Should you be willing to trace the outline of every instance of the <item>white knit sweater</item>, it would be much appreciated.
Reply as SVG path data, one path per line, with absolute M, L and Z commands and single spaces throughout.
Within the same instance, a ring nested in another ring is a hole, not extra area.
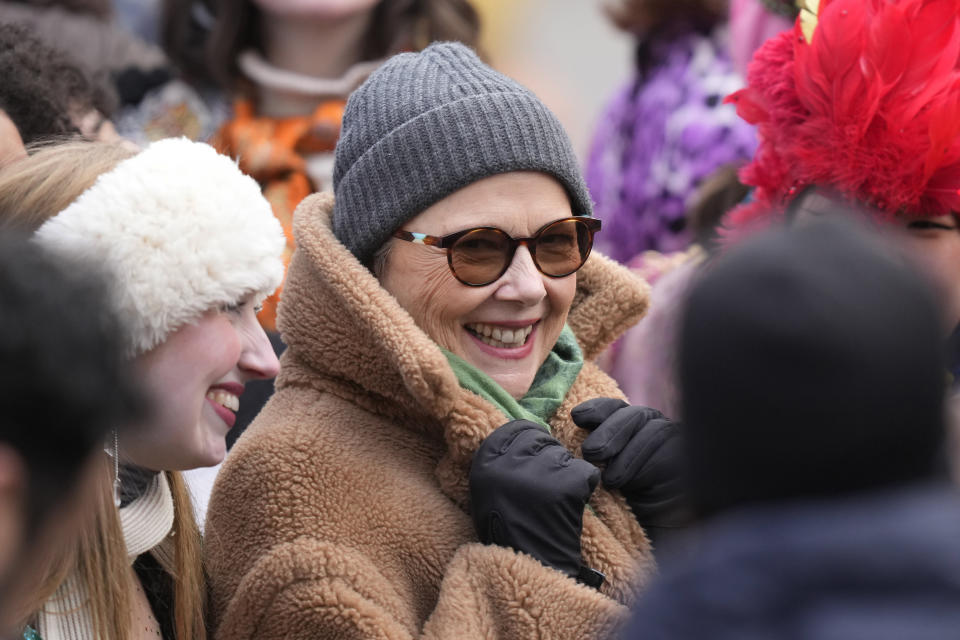
M 157 473 L 150 482 L 144 494 L 119 511 L 121 525 L 131 566 L 137 556 L 154 548 L 170 534 L 174 519 L 174 507 L 171 492 L 164 473 Z M 43 640 L 95 640 L 86 589 L 78 576 L 71 574 L 46 603 L 38 616 L 38 630 Z

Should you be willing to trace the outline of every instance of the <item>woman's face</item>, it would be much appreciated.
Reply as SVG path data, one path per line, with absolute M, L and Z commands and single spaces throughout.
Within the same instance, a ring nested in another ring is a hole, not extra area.
M 515 398 L 522 397 L 528 390 L 537 371 L 552 349 L 564 325 L 576 288 L 576 274 L 560 278 L 549 278 L 538 271 L 527 248 L 521 244 L 505 274 L 493 283 L 480 287 L 466 286 L 455 279 L 447 263 L 446 250 L 392 239 L 393 244 L 381 280 L 383 285 L 413 317 L 417 324 L 440 346 L 459 356 L 487 374 Z M 546 174 L 525 171 L 500 174 L 477 181 L 439 201 L 402 226 L 406 230 L 440 237 L 465 229 L 483 226 L 498 227 L 514 237 L 530 237 L 547 223 L 572 215 L 568 197 L 560 183 Z
M 236 307 L 208 312 L 194 323 L 182 327 L 170 335 L 165 342 L 138 357 L 135 364 L 153 403 L 153 419 L 140 430 L 133 430 L 121 444 L 121 454 L 124 459 L 144 468 L 155 470 L 181 470 L 214 465 L 222 461 L 226 452 L 225 436 L 235 421 L 235 414 L 245 383 L 251 380 L 275 377 L 279 364 L 267 337 L 257 321 L 253 304 L 245 302 Z
M 957 213 L 942 216 L 919 218 L 914 215 L 899 216 L 892 226 L 883 225 L 881 229 L 928 275 L 939 293 L 939 301 L 945 314 L 946 332 L 951 332 L 960 322 L 960 224 Z M 839 211 L 846 211 L 872 221 L 882 215 L 865 205 L 857 205 L 844 201 L 835 192 L 817 187 L 802 194 L 792 207 L 794 223 L 801 224 L 806 220 L 826 215 L 835 215 Z
M 940 302 L 946 315 L 947 330 L 952 331 L 960 321 L 960 227 L 956 213 L 943 216 L 919 219 L 905 217 L 898 221 L 903 231 L 898 236 L 906 250 L 922 269 L 930 275 L 940 295 Z

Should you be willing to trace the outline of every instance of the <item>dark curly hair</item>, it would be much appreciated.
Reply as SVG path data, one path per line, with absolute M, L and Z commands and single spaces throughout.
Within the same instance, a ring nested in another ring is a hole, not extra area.
M 0 72 L 4 80 L 0 84 L 0 107 L 15 124 L 25 144 L 52 137 L 70 136 L 80 134 L 70 116 L 96 109 L 107 117 L 114 109 L 107 95 L 61 53 L 47 46 L 34 36 L 29 29 L 16 24 L 0 23 Z

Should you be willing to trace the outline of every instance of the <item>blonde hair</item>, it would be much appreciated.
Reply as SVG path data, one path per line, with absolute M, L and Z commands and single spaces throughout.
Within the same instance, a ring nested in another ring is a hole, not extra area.
M 122 161 L 134 156 L 136 152 L 121 144 L 112 144 L 79 140 L 70 140 L 56 143 L 31 146 L 29 156 L 0 168 L 0 231 L 34 232 L 48 219 L 56 215 L 94 184 L 100 175 L 114 168 Z
M 118 512 L 113 499 L 113 471 L 106 455 L 102 454 L 103 460 L 91 516 L 87 518 L 74 546 L 63 550 L 40 570 L 22 616 L 25 621 L 32 620 L 68 575 L 75 575 L 85 584 L 89 597 L 89 612 L 98 640 L 129 640 L 132 629 L 131 595 L 134 589 Z M 0 169 L 0 229 L 31 233 L 66 207 L 94 184 L 99 176 L 137 153 L 124 145 L 85 141 L 70 141 L 33 148 L 31 156 Z M 173 624 L 176 640 L 205 640 L 205 582 L 201 558 L 201 541 L 188 491 L 180 472 L 166 471 L 174 505 L 174 522 L 172 534 L 150 552 L 172 579 L 174 587 Z

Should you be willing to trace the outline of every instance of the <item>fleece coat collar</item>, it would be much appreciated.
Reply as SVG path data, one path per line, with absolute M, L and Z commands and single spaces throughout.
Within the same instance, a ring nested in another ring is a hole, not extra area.
M 279 388 L 289 385 L 306 385 L 338 395 L 373 412 L 401 420 L 408 428 L 426 431 L 447 441 L 448 456 L 441 464 L 440 475 L 459 487 L 447 486 L 451 498 L 466 504 L 464 467 L 468 468 L 472 455 L 489 431 L 471 429 L 477 422 L 469 417 L 471 412 L 498 413 L 489 402 L 462 387 L 443 352 L 377 280 L 332 234 L 333 194 L 313 194 L 299 206 L 293 226 L 298 249 L 290 265 L 278 326 L 288 347 L 277 383 Z M 649 287 L 624 268 L 595 252 L 577 274 L 577 291 L 567 320 L 587 361 L 591 361 L 646 312 Z M 562 420 L 563 412 L 559 411 L 552 422 Z
M 443 442 L 445 451 L 433 473 L 443 493 L 466 511 L 468 507 L 470 463 L 482 440 L 510 419 L 481 396 L 462 388 L 444 353 L 363 265 L 334 237 L 331 225 L 333 195 L 317 194 L 304 201 L 297 210 L 294 227 L 298 249 L 292 260 L 279 313 L 279 327 L 288 348 L 282 359 L 278 390 L 300 385 L 329 393 L 385 418 L 400 429 L 409 429 Z M 567 320 L 582 349 L 585 365 L 550 423 L 552 433 L 577 455 L 586 432 L 574 426 L 569 411 L 579 403 L 600 395 L 624 397 L 614 383 L 591 361 L 645 312 L 649 287 L 623 267 L 595 253 L 577 274 L 577 291 Z M 598 488 L 590 502 L 594 513 L 617 513 L 616 524 L 601 525 L 590 512 L 584 522 L 584 560 L 599 564 L 623 602 L 629 602 L 645 579 L 645 569 L 652 567 L 648 543 L 619 496 Z M 610 528 L 618 539 L 632 538 L 620 558 L 609 547 Z M 590 532 L 606 525 L 606 533 L 598 533 L 592 545 Z

